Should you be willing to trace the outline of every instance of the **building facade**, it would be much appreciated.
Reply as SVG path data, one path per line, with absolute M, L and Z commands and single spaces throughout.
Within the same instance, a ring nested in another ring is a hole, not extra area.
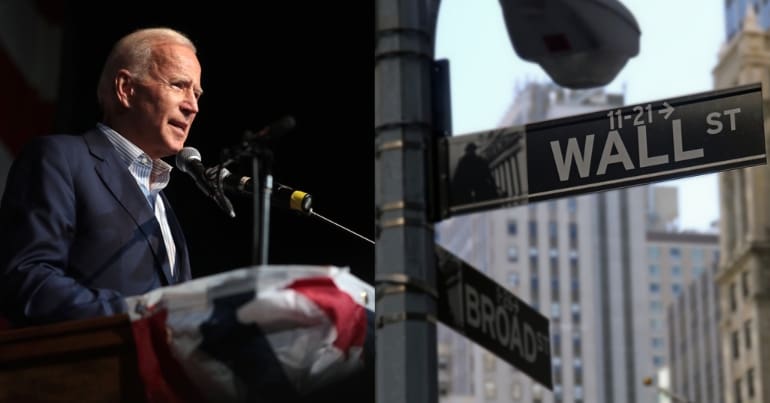
M 650 344 L 652 348 L 652 357 L 655 368 L 659 369 L 671 363 L 671 355 L 667 354 L 672 348 L 670 323 L 667 319 L 666 310 L 680 298 L 684 292 L 698 282 L 704 273 L 711 271 L 717 266 L 719 251 L 718 235 L 714 233 L 681 232 L 651 228 L 647 232 L 647 261 L 649 305 Z M 706 321 L 712 328 L 703 327 L 702 331 L 692 335 L 693 339 L 716 332 L 717 323 L 713 321 Z M 705 304 L 715 304 L 714 299 L 710 299 Z M 708 278 L 713 280 L 712 274 Z
M 636 285 L 647 283 L 645 236 L 646 187 L 637 187 L 561 199 L 519 207 L 454 217 L 437 226 L 437 242 L 510 289 L 513 293 L 549 317 L 551 324 L 554 392 L 546 390 L 506 363 L 446 328 L 439 328 L 440 389 L 442 402 L 466 401 L 487 402 L 647 402 L 654 398 L 654 391 L 642 387 L 641 378 L 654 370 L 648 315 L 648 291 Z M 623 95 L 607 94 L 602 90 L 569 91 L 550 84 L 532 84 L 525 86 L 499 126 L 507 126 L 623 106 Z M 458 375 L 467 370 L 466 377 Z
M 722 370 L 720 348 L 721 343 L 718 329 L 719 317 L 717 288 L 714 279 L 718 265 L 714 264 L 705 266 L 691 283 L 683 288 L 673 304 L 668 306 L 666 317 L 668 338 L 668 365 L 670 377 L 668 389 L 690 401 L 701 403 L 721 403 L 723 399 Z M 715 235 L 701 234 L 680 234 L 682 244 L 693 246 L 691 256 L 695 257 L 700 255 L 699 250 L 718 248 L 718 240 Z
M 770 185 L 770 170 L 765 166 L 727 171 L 719 174 L 721 221 L 721 258 L 716 279 L 720 296 L 720 331 L 725 403 L 770 402 Z M 739 26 L 722 47 L 713 75 L 716 88 L 729 88 L 737 85 L 761 82 L 763 89 L 762 95 L 765 120 L 765 138 L 768 145 L 768 116 L 770 100 L 770 35 L 755 11 L 768 8 L 763 1 L 763 7 L 754 6 L 759 2 L 727 1 L 725 5 L 728 27 L 738 16 L 742 16 Z
M 750 8 L 756 17 L 756 21 L 759 27 L 764 30 L 770 29 L 770 4 L 764 0 L 725 0 L 725 16 L 726 40 L 729 41 L 743 29 L 744 25 L 744 19 L 747 9 Z

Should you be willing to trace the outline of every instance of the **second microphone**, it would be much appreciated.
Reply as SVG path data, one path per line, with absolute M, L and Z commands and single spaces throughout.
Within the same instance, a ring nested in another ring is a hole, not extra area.
M 275 205 L 282 208 L 286 208 L 308 214 L 312 211 L 312 195 L 275 182 L 276 185 L 272 191 L 271 202 Z M 211 167 L 206 169 L 206 176 L 212 181 L 216 181 L 218 171 L 223 189 L 227 192 L 248 195 L 254 194 L 254 182 L 251 177 L 243 176 L 239 178 L 234 175 L 226 168 Z

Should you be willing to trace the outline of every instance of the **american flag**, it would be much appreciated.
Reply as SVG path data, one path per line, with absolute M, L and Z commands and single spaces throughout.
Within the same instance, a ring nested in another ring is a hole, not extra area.
M 63 0 L 2 0 L 0 4 L 0 198 L 4 191 L 7 175 L 14 157 L 25 143 L 33 136 L 50 133 L 53 128 L 60 68 L 61 28 L 64 4 Z M 8 322 L 0 315 L 0 330 L 10 327 Z
M 344 269 L 333 267 L 277 265 L 235 270 L 152 291 L 144 295 L 127 298 L 136 346 L 140 372 L 149 402 L 191 402 L 314 401 L 313 394 L 364 370 L 364 366 L 373 366 L 373 341 L 374 289 Z M 357 401 L 367 401 L 366 395 Z
M 2 0 L 0 7 L 0 195 L 4 189 L 7 173 L 13 158 L 20 149 L 31 137 L 41 134 L 50 133 L 53 127 L 60 68 L 61 40 L 62 36 L 61 21 L 63 17 L 64 4 L 63 0 Z

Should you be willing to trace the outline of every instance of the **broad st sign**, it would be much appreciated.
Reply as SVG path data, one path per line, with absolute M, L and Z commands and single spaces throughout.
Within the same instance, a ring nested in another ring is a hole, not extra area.
M 439 320 L 509 363 L 550 389 L 553 387 L 551 363 L 549 323 L 548 319 L 491 279 L 459 258 L 437 245 L 436 250 L 437 271 L 439 290 L 438 312 Z
M 439 146 L 446 155 L 444 163 L 445 175 L 445 216 L 621 187 L 642 184 L 766 163 L 761 86 L 753 84 L 744 86 L 636 105 L 566 118 L 443 139 Z

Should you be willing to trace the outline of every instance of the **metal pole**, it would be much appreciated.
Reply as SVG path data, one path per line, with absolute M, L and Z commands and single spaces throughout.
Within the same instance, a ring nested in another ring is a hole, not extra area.
M 256 155 L 252 155 L 252 176 L 254 183 L 254 193 L 252 198 L 253 210 L 252 247 L 252 265 L 259 265 L 263 264 L 261 252 L 262 250 L 262 227 L 264 224 L 262 221 L 262 202 L 261 198 L 262 192 L 262 186 L 260 178 L 261 173 L 259 157 Z
M 435 27 L 439 0 L 375 0 L 375 133 L 376 280 L 378 287 L 376 309 L 377 318 L 376 341 L 376 402 L 381 403 L 432 403 L 438 401 L 437 384 L 437 353 L 435 285 L 436 281 L 433 253 L 435 235 L 427 216 L 426 195 L 428 187 L 426 153 L 433 140 L 431 84 Z

